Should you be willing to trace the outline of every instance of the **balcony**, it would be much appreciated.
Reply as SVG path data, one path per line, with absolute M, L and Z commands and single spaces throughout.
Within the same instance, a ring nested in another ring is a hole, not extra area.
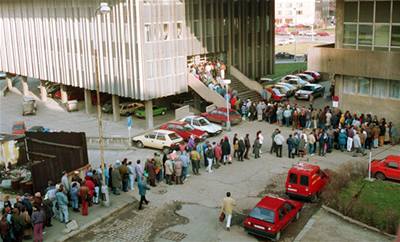
M 343 75 L 360 76 L 396 80 L 400 80 L 400 52 L 374 51 L 365 50 L 345 49 L 334 48 L 334 44 L 330 44 L 326 45 L 322 45 L 311 48 L 308 53 L 308 69 L 323 72 Z

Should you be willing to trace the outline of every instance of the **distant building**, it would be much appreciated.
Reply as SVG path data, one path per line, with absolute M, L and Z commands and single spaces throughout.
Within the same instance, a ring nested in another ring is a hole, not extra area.
M 331 0 L 275 0 L 275 23 L 277 26 L 286 24 L 291 25 L 305 25 L 309 26 L 314 24 L 317 27 L 321 27 L 327 24 L 329 20 L 330 13 L 329 9 L 329 5 Z
M 400 125 L 400 7 L 400 1 L 395 0 L 387 1 L 366 1 L 362 0 L 353 1 L 337 0 L 336 5 L 336 40 L 334 45 L 326 46 L 318 46 L 311 49 L 308 54 L 308 69 L 334 74 L 335 92 L 339 99 L 339 108 L 359 113 L 371 113 L 383 117 Z

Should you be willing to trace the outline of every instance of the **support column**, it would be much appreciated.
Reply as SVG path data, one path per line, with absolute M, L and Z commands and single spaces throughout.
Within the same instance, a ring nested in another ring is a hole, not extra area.
M 8 78 L 6 78 L 8 90 L 11 91 L 13 87 L 13 84 L 11 78 L 6 77 Z
M 201 99 L 197 93 L 193 93 L 194 103 L 194 108 L 200 111 L 201 111 Z
M 91 96 L 91 90 L 89 90 L 85 89 L 84 92 L 85 108 L 86 114 L 88 114 L 92 113 L 93 109 L 93 106 Z M 96 100 L 97 102 L 97 99 Z
M 67 91 L 67 87 L 65 85 L 61 84 L 60 84 L 61 100 L 62 103 L 67 103 L 68 101 Z
M 149 101 L 145 101 L 145 115 L 146 119 L 147 129 L 152 129 L 154 125 L 153 118 L 153 107 L 152 100 L 147 100 Z
M 41 81 L 40 88 L 40 97 L 41 101 L 46 102 L 47 100 L 47 91 L 45 87 L 45 81 L 41 80 L 40 83 Z
M 120 113 L 119 96 L 117 95 L 112 95 L 112 101 L 113 117 L 113 121 L 117 122 L 118 121 L 120 120 Z
M 23 96 L 25 96 L 29 95 L 29 89 L 27 79 L 27 77 L 21 77 L 22 92 Z

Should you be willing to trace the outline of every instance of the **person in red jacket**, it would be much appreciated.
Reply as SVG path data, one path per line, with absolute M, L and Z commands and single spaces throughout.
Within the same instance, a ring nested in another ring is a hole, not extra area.
M 88 194 L 88 198 L 89 206 L 93 205 L 92 204 L 95 188 L 95 185 L 92 179 L 92 177 L 88 176 L 86 176 L 85 179 L 85 184 L 88 188 L 89 190 Z

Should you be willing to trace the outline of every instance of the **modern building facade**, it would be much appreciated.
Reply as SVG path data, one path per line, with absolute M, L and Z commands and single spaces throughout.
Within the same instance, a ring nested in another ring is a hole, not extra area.
M 274 44 L 273 39 L 274 1 L 262 0 L 107 0 L 112 11 L 101 15 L 98 10 L 100 0 L 70 0 L 60 1 L 38 0 L 23 0 L 17 1 L 5 0 L 0 2 L 0 46 L 1 50 L 0 63 L 0 71 L 31 77 L 94 91 L 96 84 L 96 56 L 98 56 L 99 64 L 100 91 L 118 96 L 123 96 L 145 101 L 176 94 L 188 91 L 187 78 L 187 61 L 194 56 L 203 55 L 219 56 L 250 77 L 260 77 L 273 71 Z M 118 103 L 117 98 L 113 98 L 114 104 Z
M 275 17 L 277 25 L 285 24 L 302 25 L 308 25 L 306 26 L 314 25 L 317 27 L 326 25 L 328 23 L 330 14 L 329 8 L 331 0 L 276 0 L 275 7 L 276 5 Z
M 361 0 L 357 1 L 337 0 L 336 5 L 336 42 L 334 46 L 319 46 L 311 49 L 308 56 L 308 69 L 335 74 L 335 91 L 339 98 L 340 108 L 350 111 L 376 114 L 400 125 L 400 7 L 400 1 L 396 0 L 378 1 L 371 1 Z

